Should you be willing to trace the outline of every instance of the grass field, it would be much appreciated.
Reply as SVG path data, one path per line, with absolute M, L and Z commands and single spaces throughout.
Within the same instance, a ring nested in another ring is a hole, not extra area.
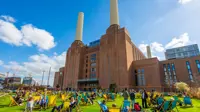
M 25 101 L 23 106 L 18 106 L 8 107 L 8 106 L 10 102 L 9 97 L 7 96 L 5 96 L 0 98 L 0 112 L 23 112 L 25 107 L 25 103 L 26 105 Z M 178 108 L 179 112 L 200 112 L 200 100 L 194 99 L 192 99 L 193 105 L 193 107 L 189 106 L 185 107 L 184 106 L 182 107 L 178 106 Z M 100 107 L 98 105 L 96 101 L 93 105 L 91 105 L 85 106 L 81 105 L 81 110 L 84 112 L 98 112 L 100 111 Z M 105 104 L 109 107 L 111 107 L 112 104 L 116 104 L 118 108 L 119 107 L 122 105 L 123 98 L 122 97 L 118 97 L 115 101 L 109 102 L 108 102 Z M 51 112 L 51 109 L 53 108 L 50 108 L 46 110 L 40 110 L 42 111 L 36 110 L 32 111 L 35 112 Z M 61 99 L 57 99 L 57 105 L 61 104 Z M 136 99 L 136 102 L 139 102 L 141 106 L 141 99 Z M 145 110 L 148 112 L 151 112 L 151 108 L 149 108 Z M 166 97 L 164 98 L 168 99 L 171 97 Z M 104 100 L 102 99 L 98 99 L 94 101 L 100 100 Z M 176 111 L 175 109 L 174 111 Z M 181 99 L 182 101 L 182 98 Z

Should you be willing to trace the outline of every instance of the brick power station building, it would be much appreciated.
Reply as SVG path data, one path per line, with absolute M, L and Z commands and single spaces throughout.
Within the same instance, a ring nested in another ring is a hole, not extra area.
M 148 58 L 143 54 L 131 40 L 129 33 L 126 28 L 120 27 L 119 23 L 118 14 L 118 0 L 110 0 L 110 26 L 105 30 L 105 34 L 102 35 L 99 40 L 94 41 L 87 45 L 82 42 L 83 22 L 83 16 L 84 16 L 82 12 L 79 13 L 75 40 L 68 49 L 67 51 L 65 67 L 61 68 L 58 72 L 55 73 L 54 86 L 59 85 L 64 89 L 68 89 L 69 90 L 73 89 L 88 90 L 99 87 L 107 89 L 111 85 L 115 85 L 116 89 L 121 90 L 119 89 L 129 88 L 142 89 L 144 88 L 148 90 L 155 89 L 158 91 L 164 91 L 165 88 L 173 88 L 173 84 L 178 81 L 182 81 L 186 82 L 191 85 L 198 81 L 198 76 L 200 72 L 200 56 L 191 57 L 185 58 L 160 61 L 156 58 L 151 58 L 151 53 L 149 45 L 147 48 Z

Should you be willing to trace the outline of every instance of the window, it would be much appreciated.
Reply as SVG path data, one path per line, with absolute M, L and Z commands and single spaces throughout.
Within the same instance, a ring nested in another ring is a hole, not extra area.
M 192 82 L 193 79 L 192 70 L 191 71 L 190 62 L 188 61 L 186 61 L 186 65 L 188 70 L 189 78 Z
M 166 67 L 166 64 L 163 65 L 164 70 L 164 74 L 165 76 L 164 75 L 165 84 L 168 84 L 168 75 Z
M 86 64 L 86 67 L 88 67 L 88 64 Z
M 87 69 L 85 71 L 87 74 Z
M 95 64 L 97 63 L 92 63 L 91 65 L 92 67 L 97 65 Z
M 91 68 L 91 72 L 95 72 L 96 70 L 96 68 Z
M 138 69 L 137 71 L 139 72 L 136 74 L 137 80 L 138 81 L 136 81 L 138 86 L 145 86 L 145 80 L 144 71 L 145 73 L 144 69 Z
M 90 78 L 96 78 L 96 74 L 92 74 L 91 73 Z
M 173 82 L 176 83 L 177 81 L 175 68 L 175 64 L 174 63 L 170 64 L 172 65 L 172 69 L 173 73 L 172 71 L 173 75 Z
M 194 61 L 196 62 L 196 64 L 199 74 L 200 72 L 200 61 L 198 60 Z
M 96 60 L 96 54 L 92 54 L 90 60 L 91 62 L 95 62 Z

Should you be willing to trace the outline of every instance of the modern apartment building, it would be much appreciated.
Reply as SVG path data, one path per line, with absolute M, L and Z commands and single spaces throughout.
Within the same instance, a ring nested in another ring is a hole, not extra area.
M 167 60 L 170 59 L 176 59 L 181 58 L 192 57 L 200 55 L 199 49 L 197 44 L 192 44 L 194 45 L 190 45 L 176 48 L 168 49 L 166 50 L 165 55 Z

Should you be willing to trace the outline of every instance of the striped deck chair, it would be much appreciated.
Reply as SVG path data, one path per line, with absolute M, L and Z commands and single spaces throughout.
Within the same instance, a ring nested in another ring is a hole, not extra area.
M 108 99 L 106 93 L 105 95 L 104 93 L 103 97 L 105 100 L 106 102 Z
M 164 102 L 164 99 L 160 97 L 158 98 L 157 99 L 157 104 L 160 105 Z
M 67 97 L 65 94 L 61 94 L 61 97 L 62 101 L 65 101 Z
M 177 111 L 178 112 L 179 112 L 177 106 L 177 101 L 175 100 L 171 103 L 169 111 L 172 111 L 175 107 Z
M 82 96 L 78 96 L 76 106 L 75 110 L 76 108 L 76 112 L 81 112 L 82 111 L 80 107 L 81 97 Z
M 174 100 L 175 100 L 179 103 L 183 103 L 177 96 L 173 96 Z
M 10 100 L 9 108 L 11 106 L 19 106 L 19 105 L 12 96 L 9 96 Z
M 56 104 L 56 100 L 57 96 L 55 95 L 51 95 L 53 96 L 49 96 L 48 107 L 55 106 Z
M 99 101 L 97 101 L 97 105 L 98 104 L 100 108 L 100 112 L 103 112 L 103 107 L 102 109 L 101 102 Z
M 61 110 L 61 112 L 66 112 L 69 108 L 70 102 L 64 102 L 63 107 Z
M 119 108 L 109 108 L 109 110 L 108 108 L 109 112 L 120 112 L 122 110 Z
M 33 98 L 34 102 L 39 101 L 41 100 L 41 96 L 33 96 Z
M 165 101 L 158 110 L 159 112 L 163 112 L 164 111 L 165 112 L 170 108 L 171 102 L 169 101 Z
M 184 100 L 184 104 L 185 106 L 189 105 L 193 106 L 192 102 L 190 97 L 186 96 L 185 98 L 184 96 L 183 102 Z

